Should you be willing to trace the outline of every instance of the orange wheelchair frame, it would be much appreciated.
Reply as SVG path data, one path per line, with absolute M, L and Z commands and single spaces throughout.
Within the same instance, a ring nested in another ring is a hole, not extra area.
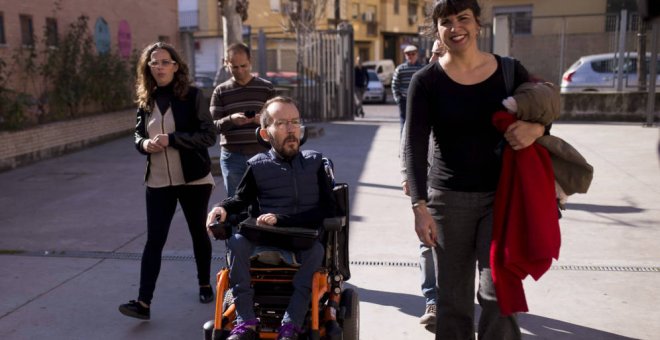
M 359 298 L 356 290 L 350 288 L 344 289 L 343 283 L 350 278 L 348 255 L 348 184 L 337 184 L 334 189 L 337 205 L 343 216 L 324 220 L 324 236 L 325 257 L 323 266 L 314 273 L 311 292 L 311 305 L 304 326 L 305 332 L 301 334 L 301 339 L 359 340 Z M 297 269 L 289 266 L 254 265 L 250 267 L 251 283 L 254 290 L 254 300 L 255 312 L 260 320 L 260 325 L 257 331 L 260 339 L 277 339 L 277 330 L 292 291 L 292 281 Z M 229 287 L 230 268 L 224 267 L 217 274 L 215 314 L 213 319 L 204 324 L 204 340 L 226 339 L 232 329 L 236 311 Z

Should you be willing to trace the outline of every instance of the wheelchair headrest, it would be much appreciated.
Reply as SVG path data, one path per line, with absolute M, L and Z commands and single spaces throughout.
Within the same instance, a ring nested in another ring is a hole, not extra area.
M 260 134 L 261 127 L 257 127 L 255 131 L 255 133 L 258 143 L 264 147 L 268 149 L 272 148 L 271 147 L 270 143 L 262 138 Z M 300 146 L 301 146 L 306 142 L 307 136 L 306 131 L 306 127 L 301 125 L 300 130 L 301 128 Z

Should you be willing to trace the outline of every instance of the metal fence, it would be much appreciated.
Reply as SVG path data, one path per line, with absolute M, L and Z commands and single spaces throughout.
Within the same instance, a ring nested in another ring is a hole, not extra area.
M 556 16 L 532 17 L 532 33 L 518 33 L 513 31 L 513 27 L 509 27 L 510 36 L 508 50 L 510 55 L 520 60 L 530 72 L 539 77 L 560 84 L 562 75 L 570 66 L 582 56 L 594 54 L 625 52 L 636 52 L 640 49 L 648 51 L 644 46 L 650 46 L 650 27 L 646 34 L 640 34 L 639 27 L 638 13 L 623 11 L 616 14 L 603 14 Z M 488 40 L 491 40 L 492 30 L 489 26 L 486 33 Z
M 349 25 L 342 25 L 336 30 L 315 31 L 304 33 L 299 32 L 297 36 L 297 69 L 299 81 L 293 95 L 296 99 L 300 108 L 302 117 L 308 121 L 319 121 L 352 119 L 355 108 L 354 98 L 353 43 L 353 28 Z

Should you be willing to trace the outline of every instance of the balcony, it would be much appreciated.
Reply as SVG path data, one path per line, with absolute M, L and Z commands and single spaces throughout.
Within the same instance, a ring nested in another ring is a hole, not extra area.
M 191 31 L 198 30 L 199 25 L 198 10 L 189 10 L 187 11 L 179 11 L 179 31 Z

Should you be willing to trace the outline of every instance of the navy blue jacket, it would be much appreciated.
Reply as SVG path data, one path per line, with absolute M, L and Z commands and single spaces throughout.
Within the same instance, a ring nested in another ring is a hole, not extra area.
M 235 196 L 227 199 L 220 204 L 226 209 L 229 214 L 238 214 L 250 205 L 250 215 L 256 217 L 265 213 L 273 213 L 277 215 L 277 226 L 318 228 L 324 218 L 334 216 L 335 204 L 330 180 L 326 174 L 321 154 L 315 151 L 307 150 L 300 152 L 289 161 L 282 159 L 271 148 L 270 152 L 257 154 L 248 161 L 248 168 L 237 189 Z

